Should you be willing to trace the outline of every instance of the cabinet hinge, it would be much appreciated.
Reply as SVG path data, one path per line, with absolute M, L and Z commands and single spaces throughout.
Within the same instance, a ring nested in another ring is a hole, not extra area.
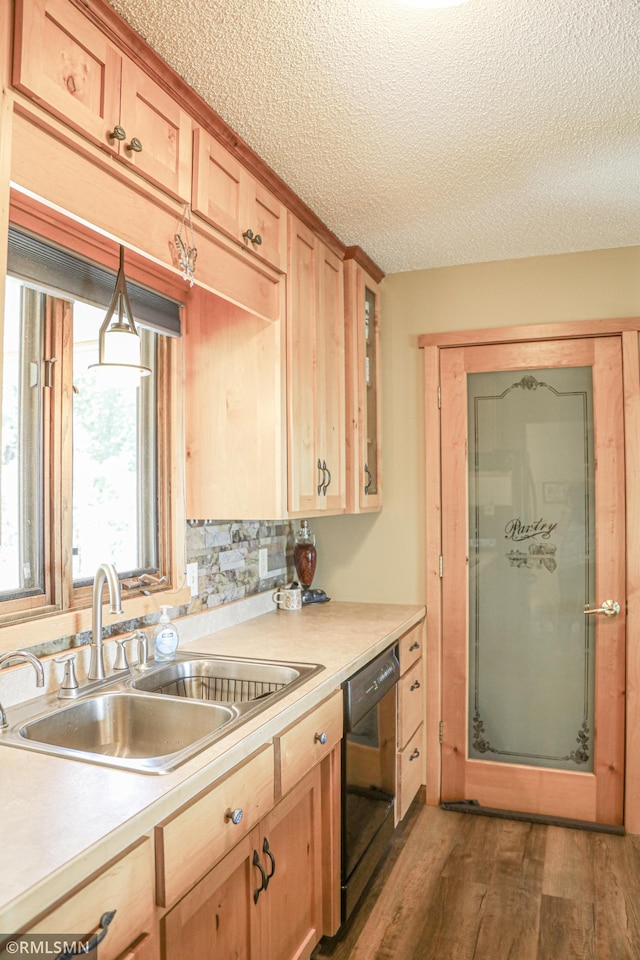
M 439 385 L 437 388 L 437 401 L 438 409 L 441 409 L 441 388 Z
M 439 557 L 439 577 L 443 579 L 443 557 L 441 554 Z
M 444 725 L 442 719 L 439 723 L 439 743 L 443 745 L 444 733 Z

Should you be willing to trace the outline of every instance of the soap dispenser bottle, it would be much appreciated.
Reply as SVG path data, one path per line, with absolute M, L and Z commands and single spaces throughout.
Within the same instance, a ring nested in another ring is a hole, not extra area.
M 157 662 L 166 662 L 174 660 L 179 641 L 177 629 L 171 621 L 167 611 L 171 608 L 168 604 L 161 606 L 162 613 L 159 622 L 152 632 L 152 645 L 154 660 Z

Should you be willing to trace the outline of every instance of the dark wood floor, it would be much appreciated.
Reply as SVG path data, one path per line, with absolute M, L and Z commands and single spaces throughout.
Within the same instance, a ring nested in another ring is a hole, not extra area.
M 343 939 L 321 943 L 312 959 L 349 960 L 640 960 L 640 837 L 627 837 L 447 812 L 415 804 L 394 837 L 392 846 Z

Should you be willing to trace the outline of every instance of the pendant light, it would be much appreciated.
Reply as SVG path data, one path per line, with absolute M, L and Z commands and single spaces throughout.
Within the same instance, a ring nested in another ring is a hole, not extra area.
M 124 248 L 121 244 L 119 255 L 119 268 L 114 291 L 110 304 L 99 332 L 99 354 L 98 363 L 91 365 L 90 369 L 118 370 L 139 377 L 150 375 L 151 369 L 141 364 L 141 343 L 132 314 L 126 287 L 124 268 Z

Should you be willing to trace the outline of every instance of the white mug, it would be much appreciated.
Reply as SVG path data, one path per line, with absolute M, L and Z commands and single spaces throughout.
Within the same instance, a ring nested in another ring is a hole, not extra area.
M 287 610 L 299 610 L 302 606 L 302 592 L 300 586 L 293 586 L 289 587 L 283 587 L 274 593 L 273 599 L 280 609 Z

